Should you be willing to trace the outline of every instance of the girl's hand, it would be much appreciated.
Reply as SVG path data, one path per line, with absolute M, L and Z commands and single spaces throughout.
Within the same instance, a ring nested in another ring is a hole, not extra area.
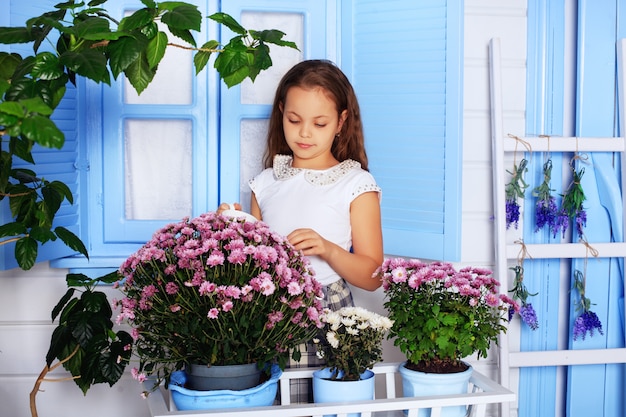
M 335 245 L 325 239 L 314 230 L 302 228 L 304 229 L 297 229 L 291 232 L 287 237 L 289 241 L 297 250 L 301 250 L 305 256 L 318 255 L 324 259 L 326 258 Z
M 236 210 L 242 210 L 242 208 L 241 204 L 237 203 L 230 204 L 228 203 L 221 203 L 218 207 L 216 211 L 218 215 L 223 213 L 224 211 L 233 209 Z

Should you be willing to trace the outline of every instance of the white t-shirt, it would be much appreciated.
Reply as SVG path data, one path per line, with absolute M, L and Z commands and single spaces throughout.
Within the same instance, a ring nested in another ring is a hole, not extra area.
M 357 197 L 366 192 L 381 192 L 372 175 L 361 168 L 360 163 L 353 160 L 346 160 L 327 170 L 314 170 L 291 167 L 292 157 L 287 155 L 277 155 L 274 159 L 272 168 L 267 168 L 248 183 L 255 195 L 265 222 L 276 232 L 286 236 L 294 230 L 301 228 L 309 228 L 314 230 L 326 239 L 347 250 L 352 247 L 350 217 L 350 204 Z M 327 263 L 317 256 L 310 256 L 310 260 L 317 279 L 322 285 L 328 285 L 341 278 Z

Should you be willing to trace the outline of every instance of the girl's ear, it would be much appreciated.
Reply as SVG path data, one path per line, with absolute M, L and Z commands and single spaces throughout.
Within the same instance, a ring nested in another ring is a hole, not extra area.
M 341 132 L 343 124 L 347 120 L 348 114 L 347 109 L 341 112 L 339 116 L 338 126 L 336 134 L 338 134 Z
M 281 113 L 283 113 L 284 105 L 282 101 L 280 102 L 279 103 L 279 109 Z

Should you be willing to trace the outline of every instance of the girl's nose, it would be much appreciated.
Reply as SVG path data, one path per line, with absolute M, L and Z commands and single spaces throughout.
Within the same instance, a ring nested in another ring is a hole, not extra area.
M 300 132 L 299 133 L 302 138 L 309 138 L 311 137 L 310 128 L 307 123 L 302 123 L 300 128 Z

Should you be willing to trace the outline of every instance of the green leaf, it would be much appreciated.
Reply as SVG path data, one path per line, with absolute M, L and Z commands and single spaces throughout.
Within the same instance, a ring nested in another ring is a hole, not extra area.
M 37 96 L 31 98 L 20 100 L 20 104 L 21 104 L 25 107 L 27 111 L 33 113 L 37 113 L 44 116 L 49 116 L 53 114 L 53 109 L 45 103 L 41 97 Z
M 4 94 L 10 87 L 10 83 L 4 79 L 0 78 L 0 97 L 4 95 Z M 2 71 L 2 65 L 0 62 L 0 74 Z
M 14 53 L 0 52 L 0 79 L 5 80 L 10 80 L 15 70 L 21 61 L 21 55 Z
M 188 4 L 182 4 L 175 7 L 162 15 L 162 22 L 167 25 L 170 30 L 174 29 L 181 30 L 193 30 L 199 32 L 201 29 L 202 16 L 196 6 Z M 161 3 L 159 7 L 163 7 L 165 3 Z
M 107 60 L 104 54 L 96 50 L 81 50 L 80 52 L 68 51 L 64 52 L 60 58 L 60 62 L 74 72 L 78 74 L 86 77 L 96 82 L 110 84 L 110 78 L 107 66 Z
M 34 142 L 24 137 L 20 134 L 20 138 L 11 138 L 11 142 L 10 147 L 15 156 L 20 158 L 27 162 L 34 164 L 34 160 L 32 156 L 32 149 Z M 12 172 L 12 175 L 22 183 L 24 183 L 28 180 L 32 181 L 37 179 L 33 171 L 22 169 L 17 169 Z
M 189 30 L 182 30 L 174 28 L 169 28 L 170 32 L 175 36 L 194 46 L 196 46 L 196 42 L 193 36 Z
M 89 259 L 88 251 L 83 243 L 74 233 L 62 226 L 57 226 L 54 230 L 57 236 L 70 248 L 77 251 Z
M 16 242 L 15 251 L 15 257 L 21 269 L 26 270 L 30 270 L 34 266 L 36 259 L 38 250 L 38 246 L 37 241 L 30 237 L 22 237 Z
M 136 29 L 140 28 L 147 25 L 154 20 L 154 12 L 145 8 L 136 11 L 132 14 L 123 18 L 120 22 L 118 27 L 118 31 L 127 32 L 129 33 Z
M 41 190 L 41 191 L 45 205 L 47 208 L 47 212 L 51 220 L 55 216 L 64 198 L 54 187 L 50 187 L 46 184 Z
M 146 49 L 146 57 L 150 68 L 156 69 L 156 68 L 164 56 L 165 54 L 168 42 L 168 38 L 166 33 L 159 31 L 156 36 L 151 39 Z
M 53 361 L 61 355 L 63 351 L 67 350 L 68 343 L 71 343 L 71 331 L 65 326 L 57 326 L 53 332 L 51 339 L 50 345 L 48 351 L 46 355 L 46 362 L 48 366 L 52 365 Z
M 141 94 L 154 78 L 155 72 L 148 64 L 145 55 L 141 54 L 124 72 L 130 83 L 134 88 L 138 94 Z
M 72 297 L 75 291 L 76 290 L 72 288 L 68 288 L 68 289 L 53 309 L 51 313 L 51 317 L 52 321 L 54 321 L 67 303 Z
M 49 52 L 44 52 L 39 54 L 35 58 L 35 63 L 31 73 L 34 78 L 39 78 L 44 80 L 48 80 L 55 79 L 61 77 L 64 73 L 63 68 L 60 64 L 57 56 Z
M 55 234 L 51 231 L 49 227 L 44 227 L 36 226 L 31 228 L 29 235 L 38 242 L 45 243 L 49 241 L 53 241 L 57 238 Z
M 219 46 L 219 42 L 215 40 L 210 40 L 201 46 L 201 50 L 196 53 L 194 57 L 194 64 L 196 71 L 196 75 L 201 71 L 202 71 L 207 64 L 209 60 L 213 50 L 217 49 Z
M 112 284 L 121 280 L 124 278 L 120 276 L 117 270 L 111 272 L 96 278 L 93 280 L 106 284 Z
M 33 28 L 32 29 L 25 27 L 0 27 L 0 44 L 6 44 L 27 43 L 38 39 L 38 35 L 41 33 L 41 29 Z
M 56 4 L 55 7 L 59 9 L 68 9 L 72 10 L 77 8 L 82 7 L 86 4 L 82 1 L 77 3 L 73 0 L 70 0 L 65 2 Z
M 111 386 L 115 384 L 119 380 L 123 374 L 126 364 L 124 363 L 118 363 L 118 354 L 110 351 L 106 351 L 101 354 L 99 362 L 99 368 L 102 375 L 107 383 Z
M 218 12 L 213 14 L 209 16 L 209 18 L 219 23 L 224 25 L 232 31 L 240 35 L 245 35 L 248 31 L 240 25 L 234 18 L 227 14 L 222 12 Z
M 74 314 L 72 318 L 72 336 L 77 340 L 81 347 L 85 348 L 89 344 L 90 340 L 94 335 L 94 329 L 90 320 L 93 313 L 87 313 L 84 309 L 79 312 Z
M 95 281 L 86 275 L 81 273 L 67 273 L 66 276 L 66 282 L 68 287 L 88 287 L 91 282 Z
M 281 40 L 286 35 L 284 32 L 277 30 L 273 29 L 271 30 L 266 30 L 260 31 L 250 30 L 250 34 L 253 39 L 259 40 L 263 42 L 275 44 L 280 46 L 284 46 L 292 48 L 298 50 L 297 46 L 294 42 Z
M 32 115 L 32 116 L 25 118 L 22 125 L 22 134 L 31 140 L 45 147 L 60 149 L 63 145 L 65 140 L 63 132 L 59 129 L 53 121 L 46 117 L 37 115 Z
M 25 112 L 23 106 L 16 102 L 12 101 L 5 101 L 0 103 L 0 112 L 15 116 L 19 118 L 23 118 L 25 116 Z
M 44 102 L 51 107 L 54 105 L 54 92 L 51 91 L 48 85 L 50 83 L 43 81 L 35 81 L 31 79 L 22 78 L 15 81 L 11 84 L 11 86 L 4 96 L 7 101 L 17 101 L 31 98 L 37 96 L 41 97 Z
M 241 43 L 233 43 L 232 39 L 231 42 L 223 52 L 219 54 L 215 61 L 214 66 L 228 87 L 236 85 L 245 79 L 249 74 L 249 65 L 247 48 Z
M 136 32 L 135 36 L 125 36 L 116 41 L 110 43 L 108 48 L 109 52 L 110 67 L 113 74 L 113 77 L 117 79 L 118 75 L 124 71 L 135 61 L 139 58 L 149 42 L 144 35 Z
M 85 291 L 81 297 L 83 302 L 85 311 L 92 313 L 102 313 L 100 314 L 103 318 L 110 317 L 112 313 L 111 308 L 106 296 L 103 292 L 97 291 Z
M 80 38 L 88 40 L 99 41 L 105 39 L 109 39 L 111 32 L 109 25 L 109 20 L 101 17 L 91 16 L 77 22 L 74 26 L 74 32 L 77 38 Z
M 66 199 L 67 199 L 70 204 L 73 204 L 73 196 L 71 191 L 69 187 L 64 183 L 60 181 L 56 180 L 49 183 L 48 187 L 54 188 L 58 193 Z
M 272 63 L 269 53 L 269 48 L 266 44 L 262 44 L 254 49 L 253 54 L 254 57 L 252 65 L 250 65 L 250 72 L 249 77 L 253 82 L 256 78 L 256 77 L 261 71 L 271 67 Z
M 159 31 L 159 27 L 158 26 L 155 22 L 152 22 L 147 25 L 141 28 L 140 31 L 146 38 L 151 40 L 157 35 Z
M 11 222 L 1 225 L 0 226 L 0 238 L 17 236 L 22 235 L 27 233 L 27 230 L 23 223 L 17 222 Z

